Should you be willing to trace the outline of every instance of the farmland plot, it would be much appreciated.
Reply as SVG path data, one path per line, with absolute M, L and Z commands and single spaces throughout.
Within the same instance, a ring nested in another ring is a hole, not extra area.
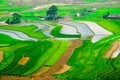
M 63 27 L 60 32 L 61 34 L 65 34 L 69 35 L 67 34 L 74 35 L 79 35 L 79 33 L 78 33 L 76 28 L 75 27 L 63 24 L 62 25 Z
M 94 35 L 94 34 L 87 26 L 87 25 L 81 23 L 73 22 L 61 22 L 64 24 L 70 25 L 76 28 L 78 32 L 79 33 L 80 33 L 82 37 L 81 36 L 82 40 L 84 40 L 88 39 Z
M 118 47 L 118 49 L 113 53 L 112 58 L 116 58 L 120 53 L 120 47 Z
M 92 42 L 95 42 L 107 36 L 112 35 L 112 33 L 106 30 L 97 24 L 93 22 L 91 22 L 85 21 L 87 22 L 82 22 L 80 23 L 84 23 L 88 25 L 88 26 L 95 34 L 92 40 Z
M 63 27 L 62 25 L 58 24 L 50 24 L 56 28 L 54 28 L 52 29 L 51 34 L 52 35 L 56 38 L 54 39 L 56 39 L 60 40 L 58 39 L 63 40 L 61 39 L 66 40 L 71 40 L 72 38 L 76 38 L 77 39 L 81 37 L 81 35 L 79 34 L 70 34 L 71 31 L 68 30 L 68 27 L 67 30 L 68 32 L 67 33 L 69 32 L 69 34 L 65 34 L 61 33 L 60 33 Z M 72 33 L 74 31 L 73 29 Z M 65 28 L 65 30 L 66 30 L 66 29 Z M 64 30 L 64 32 L 65 32 L 65 31 Z
M 43 30 L 43 32 L 46 36 L 54 38 L 53 37 L 53 35 L 52 37 L 51 32 L 55 27 L 51 25 L 47 24 L 42 24 L 47 27 L 46 28 L 46 29 Z
M 30 37 L 23 33 L 18 31 L 6 30 L 0 29 L 0 33 L 8 35 L 16 39 L 23 40 L 30 40 L 37 41 L 37 39 L 33 38 Z

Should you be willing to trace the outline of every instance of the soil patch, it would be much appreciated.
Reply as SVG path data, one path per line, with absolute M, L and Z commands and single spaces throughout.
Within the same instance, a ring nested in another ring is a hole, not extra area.
M 55 74 L 61 74 L 67 71 L 72 67 L 66 64 L 65 64 L 61 66 L 64 67 L 60 70 L 54 73 Z
M 82 43 L 81 39 L 78 39 L 74 40 L 70 40 L 71 43 L 67 50 L 60 58 L 56 64 L 52 67 L 51 68 L 50 70 L 39 76 L 48 76 L 53 74 L 58 71 L 62 70 L 64 68 L 63 65 L 67 63 L 69 59 L 72 55 L 74 50 L 78 47 L 82 45 Z
M 113 56 L 115 51 L 117 51 L 117 50 L 120 45 L 120 39 L 119 41 L 113 42 L 111 47 L 110 48 L 103 56 L 105 58 L 112 58 L 112 56 Z
M 24 65 L 28 62 L 30 58 L 28 57 L 24 57 L 17 63 L 20 65 Z
M 4 54 L 4 52 L 2 51 L 0 51 L 0 62 L 2 62 Z

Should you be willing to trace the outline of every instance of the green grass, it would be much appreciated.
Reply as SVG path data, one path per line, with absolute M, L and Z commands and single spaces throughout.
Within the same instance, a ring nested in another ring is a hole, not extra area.
M 32 42 L 26 44 L 30 44 L 29 45 L 15 50 L 15 52 L 14 50 L 15 56 L 11 64 L 10 64 L 5 68 L 3 70 L 2 69 L 0 74 L 4 74 L 8 75 L 6 74 L 12 75 L 10 74 L 15 75 L 20 75 L 34 66 L 36 63 L 33 62 L 36 62 L 43 54 L 44 56 L 45 50 L 46 52 L 49 47 L 50 47 L 51 43 L 47 41 L 40 41 L 36 43 L 30 43 Z M 18 65 L 18 62 L 23 56 L 30 57 L 30 58 L 29 62 L 25 65 L 24 66 L 22 65 Z M 48 44 L 45 44 L 46 43 Z
M 105 80 L 107 78 L 111 79 L 115 78 L 115 80 L 118 80 L 120 77 L 120 76 L 115 74 L 115 73 L 119 73 L 120 71 L 119 72 L 120 67 L 119 69 L 120 64 L 117 62 L 119 62 L 119 60 L 120 56 L 119 56 L 116 58 L 110 59 L 112 58 L 103 58 L 103 56 L 106 52 L 111 46 L 111 43 L 115 41 L 120 39 L 119 35 L 114 35 L 110 36 L 99 41 L 94 44 L 89 41 L 83 41 L 83 45 L 75 50 L 71 58 L 69 59 L 68 64 L 69 65 L 73 67 L 68 71 L 62 74 L 58 75 L 53 75 L 60 79 L 66 79 L 70 80 L 75 79 L 81 80 L 83 79 L 87 80 L 92 79 Z M 107 43 L 106 41 L 107 39 Z M 117 63 L 115 63 L 116 61 Z
M 61 30 L 63 26 L 56 24 L 50 24 L 56 27 L 51 31 L 51 33 L 52 35 L 59 38 L 80 38 L 82 36 L 80 35 L 73 35 L 61 34 L 60 31 Z
M 7 26 L 0 26 L 0 30 L 1 29 L 14 30 L 22 32 L 26 34 L 31 37 L 40 39 L 47 38 L 48 38 L 48 37 L 44 35 L 41 31 L 33 31 L 38 28 L 37 27 L 33 25 L 25 26 L 15 26 L 9 25 Z
M 17 12 L 25 10 L 32 8 L 34 7 L 30 6 L 23 6 L 11 5 L 12 6 L 8 5 L 4 5 L 0 6 L 0 12 L 8 11 L 9 12 Z
M 46 65 L 53 66 L 51 65 L 55 64 L 56 61 L 58 61 L 58 59 L 62 56 L 63 52 L 64 54 L 67 49 L 70 43 L 67 41 L 61 41 L 61 44 L 57 47 L 57 51 L 56 49 L 55 51 L 51 57 L 45 64 Z
M 53 40 L 55 41 L 48 40 L 47 42 L 47 40 L 35 42 L 29 41 L 21 41 L 13 39 L 10 37 L 6 35 L 0 34 L 0 36 L 2 39 L 0 41 L 2 43 L 0 49 L 1 50 L 7 51 L 7 53 L 5 53 L 3 61 L 0 64 L 0 75 L 13 75 L 26 76 L 31 74 L 43 66 L 47 65 L 52 66 L 55 64 L 55 63 L 66 50 L 69 44 L 69 42 L 67 41 L 61 41 Z M 19 61 L 23 56 L 28 57 L 31 59 L 24 65 L 19 65 L 18 63 Z M 7 44 L 9 43 L 9 45 L 6 45 Z M 9 40 L 8 41 L 8 42 L 5 41 Z M 5 47 L 4 45 L 5 44 Z M 7 58 L 9 59 L 6 59 Z
M 4 54 L 2 62 L 0 62 L 0 70 L 1 70 L 9 65 L 12 61 L 14 57 L 14 52 L 12 51 L 5 51 Z

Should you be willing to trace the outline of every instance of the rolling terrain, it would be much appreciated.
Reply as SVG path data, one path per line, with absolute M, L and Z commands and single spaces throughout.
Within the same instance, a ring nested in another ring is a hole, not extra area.
M 0 23 L 1 21 L 0 28 L 0 80 L 109 80 L 120 80 L 120 19 L 105 19 L 101 17 L 109 11 L 111 15 L 114 14 L 120 14 L 119 0 L 84 0 L 85 4 L 82 4 L 83 1 L 81 0 L 80 5 L 78 4 L 56 4 L 58 8 L 58 14 L 60 17 L 69 16 L 72 20 L 63 20 L 56 22 L 43 20 L 38 16 L 45 16 L 49 6 L 42 8 L 38 8 L 38 4 L 34 5 L 27 5 L 21 6 L 21 4 L 17 5 L 12 5 L 8 4 L 7 0 L 0 1 Z M 22 22 L 18 24 L 8 24 L 4 25 L 5 20 L 12 17 L 12 13 L 16 12 L 22 14 Z M 92 12 L 84 16 L 76 17 L 76 13 L 81 13 L 81 10 L 84 9 L 88 10 L 94 6 L 97 10 L 96 12 Z M 57 0 L 50 1 L 53 2 Z M 102 3 L 101 5 L 98 3 Z M 18 0 L 21 1 L 23 0 Z

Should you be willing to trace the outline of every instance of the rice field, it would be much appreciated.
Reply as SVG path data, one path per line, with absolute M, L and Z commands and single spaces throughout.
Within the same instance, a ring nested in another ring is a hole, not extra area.
M 120 14 L 120 8 L 118 4 L 119 0 L 112 0 L 108 1 L 104 0 L 85 0 L 83 4 L 76 4 L 58 5 L 58 16 L 61 17 L 68 16 L 72 19 L 69 21 L 62 21 L 58 22 L 42 20 L 38 16 L 46 17 L 46 11 L 48 10 L 47 5 L 43 8 L 39 6 L 19 6 L 15 5 L 10 7 L 6 1 L 7 0 L 3 0 L 0 4 L 0 61 L 0 80 L 13 80 L 11 79 L 20 80 L 37 80 L 41 79 L 46 80 L 57 80 L 55 79 L 62 80 L 120 80 L 120 47 L 119 43 L 120 39 L 120 20 L 104 19 L 101 17 L 109 11 L 111 15 L 114 14 Z M 10 25 L 1 25 L 9 18 L 11 18 L 11 13 L 14 12 L 20 13 L 22 16 L 22 23 L 18 24 Z M 76 13 L 81 13 L 81 10 L 90 10 L 93 6 L 98 10 L 95 12 L 91 12 L 85 16 L 75 17 Z M 104 4 L 99 4 L 102 3 Z

